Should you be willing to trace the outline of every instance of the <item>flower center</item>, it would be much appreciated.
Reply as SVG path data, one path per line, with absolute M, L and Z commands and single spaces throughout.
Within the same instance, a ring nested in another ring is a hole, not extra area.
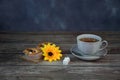
M 51 56 L 54 54 L 52 52 L 48 52 L 48 55 Z

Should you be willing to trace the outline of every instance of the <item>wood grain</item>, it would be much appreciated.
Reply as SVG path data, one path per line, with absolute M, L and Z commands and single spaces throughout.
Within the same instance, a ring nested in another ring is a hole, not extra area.
M 36 80 L 40 79 L 44 80 L 48 79 L 46 80 L 71 80 L 75 79 L 86 80 L 120 80 L 120 75 L 119 77 L 120 72 L 120 68 L 118 67 L 103 67 L 105 68 L 101 67 L 88 67 L 72 66 L 8 66 L 4 67 L 0 67 L 0 77 L 3 79 L 9 78 L 10 79 L 15 80 L 19 78 L 19 80 Z
M 77 58 L 71 54 L 64 54 L 62 59 L 60 61 L 56 61 L 51 63 L 50 62 L 41 60 L 41 61 L 37 63 L 29 62 L 25 60 L 24 61 L 21 57 L 23 54 L 22 53 L 20 54 L 15 53 L 17 54 L 12 53 L 14 54 L 10 53 L 12 54 L 8 53 L 4 54 L 5 53 L 1 54 L 0 55 L 0 66 L 30 66 L 28 65 L 33 66 L 46 66 L 44 65 L 48 66 L 52 66 L 54 65 L 58 66 L 62 66 L 62 61 L 65 56 L 69 56 L 71 59 L 70 63 L 68 64 L 71 66 L 76 66 L 76 65 L 88 67 L 88 66 L 91 67 L 89 66 L 97 67 L 95 66 L 99 67 L 98 66 L 104 67 L 107 66 L 111 67 L 109 66 L 114 67 L 114 66 L 116 67 L 120 67 L 120 55 L 118 54 L 109 54 L 103 58 L 99 60 L 93 61 L 84 61 Z
M 6 32 L 0 32 L 0 80 L 79 80 L 120 80 L 120 36 L 120 32 L 108 32 L 102 31 L 104 32 L 46 32 L 36 33 L 28 32 L 30 33 Z M 107 47 L 108 53 L 108 55 L 103 58 L 100 59 L 95 61 L 84 61 L 77 58 L 71 54 L 69 50 L 72 46 L 76 44 L 76 36 L 84 33 L 90 33 L 100 35 L 101 37 L 109 42 L 109 46 Z M 46 61 L 41 61 L 37 63 L 35 63 L 23 60 L 21 57 L 23 55 L 22 51 L 26 48 L 31 47 L 36 47 L 38 43 L 43 42 L 45 41 L 50 41 L 55 43 L 60 46 L 60 47 L 63 51 L 63 56 L 61 60 L 59 61 L 54 62 L 50 63 Z M 69 65 L 66 66 L 62 64 L 62 61 L 65 56 L 69 56 L 71 60 L 69 64 Z
M 6 52 L 13 53 L 22 53 L 23 50 L 30 47 L 35 47 L 39 44 L 32 44 L 18 43 L 0 43 L 0 53 L 8 53 Z M 120 44 L 119 43 L 115 43 L 113 44 L 109 44 L 109 46 L 107 48 L 110 54 L 115 54 L 113 53 L 117 54 L 115 53 L 120 54 L 119 51 L 120 53 Z M 64 54 L 68 54 L 71 52 L 69 50 L 76 44 L 62 44 L 62 41 L 60 45 L 60 43 L 56 45 L 60 46 L 60 47 L 62 50 Z
M 44 42 L 46 41 L 53 42 L 59 45 L 63 51 L 63 53 L 69 53 L 68 50 L 74 45 L 72 44 L 76 44 L 76 39 L 77 35 L 84 33 L 93 33 L 99 35 L 103 37 L 103 39 L 107 40 L 109 44 L 108 49 L 110 53 L 116 53 L 120 52 L 120 33 L 118 32 L 77 32 L 79 33 L 74 32 L 70 33 L 71 32 L 67 33 L 69 32 L 64 33 L 66 32 L 55 32 L 51 33 L 53 32 L 47 33 L 49 32 L 44 33 L 46 32 L 36 33 L 13 33 L 15 32 L 7 33 L 4 32 L 0 34 L 0 53 L 4 53 L 8 52 L 13 53 L 19 52 L 18 53 L 22 52 L 25 48 L 30 47 L 36 47 L 38 43 Z
M 23 43 L 21 42 L 35 43 L 39 42 L 42 41 L 40 42 L 45 41 L 50 41 L 57 42 L 58 43 L 62 41 L 64 43 L 72 43 L 76 42 L 76 37 L 78 36 L 71 33 L 72 34 L 65 34 L 61 35 L 59 32 L 59 35 L 51 35 L 53 34 L 45 35 L 46 34 L 42 35 L 44 34 L 36 35 L 29 35 L 25 34 L 27 35 L 23 34 L 0 34 L 0 40 L 3 44 L 3 42 L 8 42 L 6 41 L 11 42 L 18 42 L 16 41 Z M 105 39 L 111 42 L 112 41 L 119 41 L 120 37 L 120 33 L 119 35 L 113 35 L 115 34 L 111 35 L 113 34 L 109 35 L 104 35 L 106 34 L 102 35 L 98 34 L 104 38 L 102 39 Z

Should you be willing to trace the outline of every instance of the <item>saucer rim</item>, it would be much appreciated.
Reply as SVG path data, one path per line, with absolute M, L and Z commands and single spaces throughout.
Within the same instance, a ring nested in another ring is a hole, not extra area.
M 81 54 L 81 56 L 74 53 L 76 52 L 73 52 L 73 48 L 77 46 L 77 44 L 74 44 L 70 50 L 70 51 L 72 54 L 73 55 L 78 58 L 83 60 L 92 61 L 90 60 L 95 60 L 105 57 L 107 55 L 108 51 L 106 48 L 100 51 L 106 50 L 105 51 L 105 53 L 99 56 L 87 55 L 86 55 Z M 99 51 L 98 50 L 98 52 L 99 52 Z

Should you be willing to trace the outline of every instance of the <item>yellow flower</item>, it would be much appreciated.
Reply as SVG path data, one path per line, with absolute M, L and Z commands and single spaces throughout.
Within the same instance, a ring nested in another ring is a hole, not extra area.
M 44 60 L 48 60 L 50 62 L 58 60 L 60 60 L 60 57 L 62 57 L 61 50 L 59 49 L 60 48 L 55 45 L 55 44 L 47 43 L 49 44 L 44 44 L 44 45 L 41 49 L 43 53 L 44 59 Z

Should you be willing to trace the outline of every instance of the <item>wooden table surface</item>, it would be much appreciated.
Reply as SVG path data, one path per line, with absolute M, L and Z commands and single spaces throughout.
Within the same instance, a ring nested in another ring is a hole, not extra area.
M 50 32 L 32 33 L 26 33 L 4 32 L 0 32 L 0 80 L 120 80 L 120 32 Z M 109 46 L 107 47 L 108 53 L 105 57 L 99 60 L 95 61 L 84 61 L 77 58 L 72 55 L 69 50 L 75 43 L 76 45 L 76 36 L 84 33 L 91 33 L 99 35 L 104 39 L 108 41 L 109 42 Z M 69 56 L 71 59 L 71 61 L 68 66 L 62 65 L 62 60 L 50 63 L 46 61 L 41 61 L 38 63 L 34 63 L 23 60 L 20 57 L 20 55 L 23 55 L 22 51 L 26 48 L 31 47 L 36 47 L 37 44 L 41 42 L 44 42 L 47 41 L 53 42 L 60 46 L 63 51 L 63 55 L 65 56 Z

